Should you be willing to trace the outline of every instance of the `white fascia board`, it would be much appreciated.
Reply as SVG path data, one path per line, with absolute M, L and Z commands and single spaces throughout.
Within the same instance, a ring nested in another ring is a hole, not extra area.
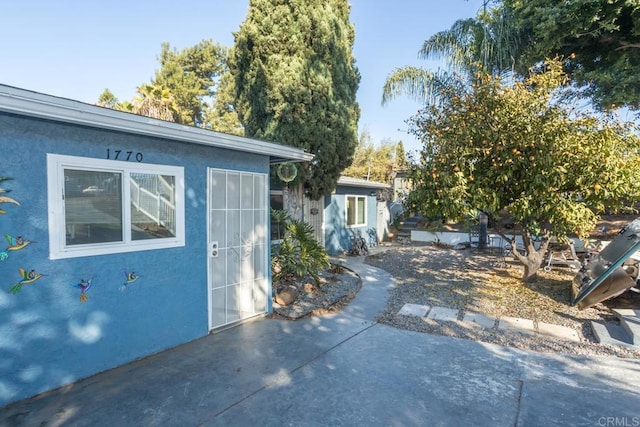
M 373 181 L 369 181 L 347 177 L 340 177 L 337 183 L 338 186 L 355 187 L 367 188 L 386 189 L 391 188 L 391 186 L 387 184 L 379 182 Z
M 313 160 L 313 155 L 296 148 L 272 143 L 169 122 L 110 109 L 67 99 L 25 90 L 4 85 L 0 85 L 0 111 L 62 122 L 161 138 L 202 145 L 271 156 L 287 161 L 309 161 Z

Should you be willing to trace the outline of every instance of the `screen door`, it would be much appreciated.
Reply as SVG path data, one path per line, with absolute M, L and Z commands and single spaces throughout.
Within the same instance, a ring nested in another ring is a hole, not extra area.
M 267 175 L 209 168 L 208 191 L 208 225 L 209 299 L 209 329 L 215 329 L 266 312 L 268 308 L 268 285 L 267 208 Z

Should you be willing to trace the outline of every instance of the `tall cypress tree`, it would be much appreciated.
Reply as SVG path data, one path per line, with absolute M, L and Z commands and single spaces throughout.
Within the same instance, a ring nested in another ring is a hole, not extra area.
M 347 0 L 250 0 L 248 15 L 235 36 L 235 46 L 230 65 L 236 81 L 236 110 L 248 136 L 301 148 L 316 155 L 315 160 L 307 165 L 300 165 L 297 182 L 301 182 L 311 199 L 317 199 L 333 190 L 341 173 L 351 162 L 357 143 L 357 123 L 360 113 L 356 98 L 360 78 L 352 51 L 355 34 L 354 26 L 349 22 L 350 6 Z

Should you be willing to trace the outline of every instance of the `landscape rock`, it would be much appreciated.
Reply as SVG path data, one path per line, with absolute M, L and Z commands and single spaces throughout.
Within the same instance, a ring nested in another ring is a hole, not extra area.
M 276 303 L 282 306 L 288 306 L 296 300 L 298 296 L 298 289 L 293 286 L 289 286 L 278 293 L 275 298 Z
M 320 283 L 315 285 L 309 283 L 308 278 L 300 280 L 299 286 L 300 292 L 296 286 L 292 285 L 277 293 L 273 310 L 276 315 L 282 318 L 295 320 L 310 315 L 336 310 L 356 295 L 361 288 L 362 284 L 361 278 L 353 272 L 345 268 L 341 274 L 334 274 L 329 271 L 323 272 L 320 276 Z M 291 302 L 287 304 L 281 304 L 279 296 L 291 287 L 295 288 L 297 293 L 295 299 Z

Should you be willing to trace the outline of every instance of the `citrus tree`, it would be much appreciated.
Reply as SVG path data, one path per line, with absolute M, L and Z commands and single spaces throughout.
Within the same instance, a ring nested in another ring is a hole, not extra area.
M 440 215 L 450 218 L 459 218 L 480 210 L 498 223 L 501 215 L 509 215 L 524 242 L 524 253 L 518 252 L 514 237 L 510 237 L 513 254 L 524 266 L 524 281 L 535 281 L 551 236 L 562 240 L 573 234 L 584 238 L 594 228 L 599 214 L 606 209 L 617 209 L 638 199 L 640 183 L 640 137 L 632 125 L 618 122 L 613 116 L 596 116 L 586 112 L 572 111 L 563 106 L 558 91 L 568 82 L 561 61 L 554 60 L 545 62 L 544 72 L 533 73 L 526 79 L 507 85 L 499 78 L 478 70 L 473 83 L 465 92 L 453 92 L 458 85 L 453 85 L 441 104 L 428 106 L 411 119 L 412 132 L 424 142 L 419 161 L 410 173 L 414 189 L 407 199 L 408 209 L 421 212 L 427 216 Z

